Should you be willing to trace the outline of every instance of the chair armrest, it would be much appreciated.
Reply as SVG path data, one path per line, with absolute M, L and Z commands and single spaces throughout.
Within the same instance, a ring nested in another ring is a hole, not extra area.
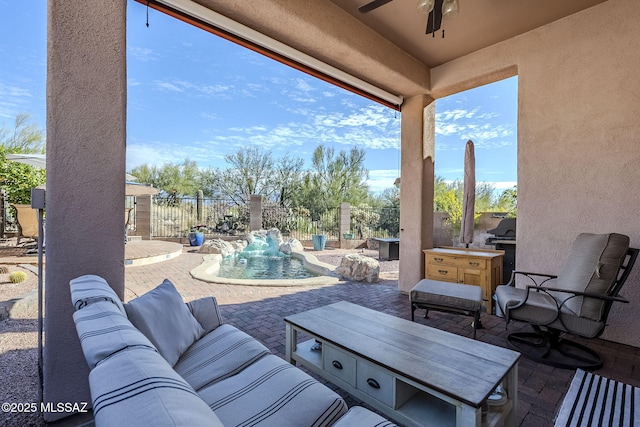
M 215 329 L 219 326 L 224 323 L 215 297 L 205 297 L 186 303 L 186 304 L 192 314 L 205 331 L 205 333 L 208 333 Z
M 570 298 L 582 296 L 608 301 L 627 303 L 631 302 L 624 298 L 617 296 L 616 297 L 600 294 L 562 289 L 558 288 L 537 286 L 527 286 L 527 290 L 533 289 L 548 292 L 546 291 L 565 293 L 573 295 Z
M 535 284 L 535 286 L 540 286 L 550 280 L 557 278 L 557 275 L 552 275 L 543 273 L 529 272 L 516 270 L 512 270 L 511 276 L 509 282 L 505 285 L 514 287 L 517 275 L 521 275 L 527 278 Z M 536 278 L 545 278 L 541 282 L 537 282 Z

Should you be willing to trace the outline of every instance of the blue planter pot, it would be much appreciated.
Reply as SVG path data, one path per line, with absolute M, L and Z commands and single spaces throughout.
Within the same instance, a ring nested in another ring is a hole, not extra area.
M 200 246 L 203 244 L 204 240 L 204 233 L 202 232 L 191 232 L 189 235 L 189 240 L 190 246 Z
M 315 251 L 320 251 L 324 250 L 326 242 L 326 235 L 312 235 L 312 239 L 313 247 Z

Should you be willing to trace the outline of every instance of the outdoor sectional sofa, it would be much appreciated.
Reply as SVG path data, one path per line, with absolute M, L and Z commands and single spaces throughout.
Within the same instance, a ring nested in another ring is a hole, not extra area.
M 349 408 L 340 396 L 299 369 L 273 354 L 260 342 L 231 325 L 224 324 L 215 298 L 209 297 L 185 303 L 169 279 L 153 290 L 126 304 L 122 303 L 105 280 L 94 274 L 73 279 L 70 284 L 72 300 L 75 308 L 74 319 L 84 355 L 90 368 L 89 382 L 96 426 L 115 426 L 119 427 L 144 425 L 163 426 L 325 426 L 349 427 L 354 426 L 394 426 L 388 420 L 362 407 Z

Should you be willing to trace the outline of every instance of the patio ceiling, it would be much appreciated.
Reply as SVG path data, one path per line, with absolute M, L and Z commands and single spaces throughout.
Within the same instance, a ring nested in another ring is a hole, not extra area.
M 427 16 L 417 13 L 417 0 L 394 0 L 368 13 L 360 13 L 357 9 L 372 0 L 330 0 L 335 4 L 378 33 L 431 68 L 502 41 L 524 33 L 596 5 L 607 0 L 459 0 L 460 14 L 453 20 L 443 20 L 442 28 L 446 30 L 444 39 L 440 30 L 434 36 L 425 34 Z

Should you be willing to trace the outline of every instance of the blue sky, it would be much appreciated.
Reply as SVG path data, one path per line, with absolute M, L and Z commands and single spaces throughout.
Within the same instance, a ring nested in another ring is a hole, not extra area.
M 340 150 L 357 146 L 366 149 L 366 166 L 370 172 L 370 189 L 377 192 L 392 185 L 400 170 L 400 113 L 318 80 L 150 9 L 150 26 L 146 28 L 146 8 L 137 2 L 128 1 L 127 59 L 128 63 L 127 170 L 142 164 L 180 163 L 186 158 L 196 161 L 200 167 L 226 167 L 224 156 L 249 145 L 271 150 L 275 157 L 289 155 L 304 158 L 308 167 L 311 153 L 320 144 Z M 436 101 L 436 174 L 448 180 L 461 179 L 465 142 L 471 138 L 475 143 L 477 182 L 492 182 L 498 190 L 516 185 L 516 163 L 517 79 L 513 78 Z M 28 112 L 35 123 L 45 129 L 46 27 L 46 0 L 0 1 L 0 126 L 10 127 L 17 113 Z

